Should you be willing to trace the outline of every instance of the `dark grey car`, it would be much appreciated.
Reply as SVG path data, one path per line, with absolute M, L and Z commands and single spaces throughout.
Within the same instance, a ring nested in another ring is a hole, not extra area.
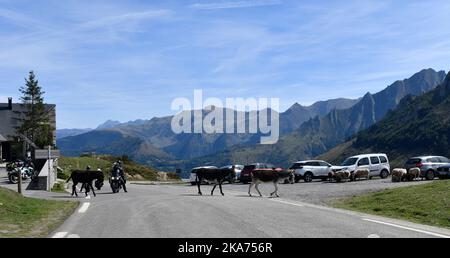
M 421 177 L 424 178 L 428 180 L 432 180 L 440 176 L 438 170 L 438 168 L 448 164 L 450 162 L 448 158 L 440 156 L 421 156 L 417 157 L 414 157 L 409 159 L 405 164 L 405 168 L 408 170 L 415 167 L 420 168 L 421 172 Z
M 437 169 L 438 175 L 440 179 L 450 179 L 450 164 L 448 164 L 443 166 L 442 166 Z

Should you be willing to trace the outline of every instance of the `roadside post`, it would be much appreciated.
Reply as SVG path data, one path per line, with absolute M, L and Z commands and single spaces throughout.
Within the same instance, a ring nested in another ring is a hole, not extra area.
M 22 194 L 22 178 L 21 169 L 19 168 L 14 168 L 17 170 L 18 174 L 18 193 L 21 194 Z
M 52 174 L 51 167 L 51 146 L 48 146 L 48 157 L 47 161 L 48 165 L 48 169 L 47 184 L 47 191 L 51 191 L 51 178 Z

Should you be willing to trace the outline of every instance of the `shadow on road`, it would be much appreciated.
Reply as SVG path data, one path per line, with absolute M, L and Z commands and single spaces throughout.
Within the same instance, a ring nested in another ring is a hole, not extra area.
M 95 193 L 98 195 L 112 195 L 117 193 L 108 192 L 106 193 Z
M 235 195 L 232 197 L 247 198 L 261 198 L 263 197 L 257 196 L 250 196 L 247 194 L 248 195 L 241 194 L 243 195 Z
M 206 194 L 204 193 L 203 195 L 195 194 L 181 194 L 178 196 L 194 197 L 223 197 L 223 196 L 219 194 L 209 195 L 211 194 Z

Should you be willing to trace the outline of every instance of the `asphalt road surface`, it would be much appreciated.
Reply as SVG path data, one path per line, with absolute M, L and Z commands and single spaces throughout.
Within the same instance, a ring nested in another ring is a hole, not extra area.
M 217 195 L 213 196 L 207 195 L 212 186 L 203 186 L 204 196 L 197 195 L 196 187 L 180 185 L 129 185 L 129 193 L 111 194 L 107 183 L 104 188 L 98 193 L 97 197 L 86 199 L 80 196 L 81 203 L 77 211 L 49 237 L 68 238 L 127 237 L 173 237 L 190 238 L 194 237 L 211 238 L 218 238 L 313 237 L 334 237 L 341 238 L 352 237 L 363 238 L 372 237 L 376 238 L 397 237 L 407 238 L 428 237 L 450 237 L 450 231 L 443 229 L 379 217 L 339 210 L 282 198 L 255 197 L 250 198 L 243 189 L 237 190 L 224 189 L 226 196 Z M 62 200 L 65 195 L 58 195 Z

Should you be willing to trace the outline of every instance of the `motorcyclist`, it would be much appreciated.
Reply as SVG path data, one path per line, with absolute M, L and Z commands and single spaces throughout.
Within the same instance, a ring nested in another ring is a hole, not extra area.
M 120 177 L 121 183 L 125 192 L 127 192 L 126 185 L 126 178 L 124 172 L 123 165 L 122 167 L 122 162 L 123 161 L 119 160 L 113 164 L 113 168 L 112 170 L 113 172 L 118 171 L 118 176 Z
M 24 167 L 33 168 L 34 170 L 34 164 L 32 159 L 31 156 L 28 156 L 25 161 L 24 163 Z

